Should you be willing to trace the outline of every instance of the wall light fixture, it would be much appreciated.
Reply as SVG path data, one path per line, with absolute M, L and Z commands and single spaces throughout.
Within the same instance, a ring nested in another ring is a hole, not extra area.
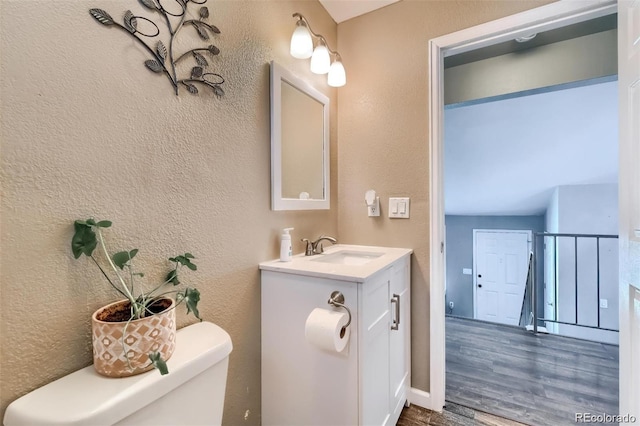
M 311 58 L 310 68 L 313 73 L 320 74 L 328 74 L 328 85 L 334 87 L 340 87 L 346 85 L 346 75 L 340 54 L 329 47 L 325 38 L 321 35 L 314 32 L 305 17 L 298 13 L 294 13 L 293 17 L 298 19 L 291 40 L 290 52 L 293 57 L 301 59 Z M 314 49 L 314 39 L 317 40 Z

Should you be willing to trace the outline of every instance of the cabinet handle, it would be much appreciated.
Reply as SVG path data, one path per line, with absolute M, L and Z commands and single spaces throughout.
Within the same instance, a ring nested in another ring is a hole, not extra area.
M 392 321 L 391 330 L 397 330 L 399 329 L 400 319 L 400 295 L 396 294 L 393 294 L 393 296 L 391 300 L 391 303 L 395 303 L 395 317 Z

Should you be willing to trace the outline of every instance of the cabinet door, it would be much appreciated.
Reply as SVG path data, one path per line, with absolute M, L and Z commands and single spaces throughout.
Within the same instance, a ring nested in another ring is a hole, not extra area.
M 315 425 L 352 426 L 358 423 L 358 338 L 358 283 L 348 282 L 269 271 L 262 271 L 261 329 L 262 417 L 262 426 L 311 426 Z M 351 337 L 346 349 L 339 353 L 323 350 L 308 342 L 305 336 L 306 319 L 315 308 L 344 312 L 345 310 L 329 306 L 327 301 L 333 290 L 341 291 L 345 298 L 345 303 L 352 311 Z
M 390 415 L 389 399 L 390 395 L 389 366 L 389 330 L 390 324 L 389 295 L 390 267 L 375 275 L 361 284 L 362 299 L 361 346 L 360 353 L 361 367 L 361 425 L 385 425 L 389 423 Z
M 390 424 L 395 425 L 400 415 L 408 395 L 410 383 L 410 265 L 409 258 L 405 258 L 398 261 L 393 267 L 390 286 L 391 314 L 392 328 L 390 332 L 390 382 L 391 386 L 390 399 L 390 409 L 391 413 Z

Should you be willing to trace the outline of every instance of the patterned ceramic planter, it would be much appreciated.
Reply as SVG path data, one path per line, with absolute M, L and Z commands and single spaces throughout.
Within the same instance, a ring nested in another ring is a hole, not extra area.
M 118 301 L 98 309 L 92 316 L 93 348 L 94 367 L 99 374 L 110 377 L 124 377 L 143 373 L 153 368 L 148 357 L 149 352 L 160 352 L 165 361 L 171 357 L 175 348 L 176 327 L 174 303 L 173 299 L 165 299 L 161 301 L 166 309 L 159 313 L 140 319 L 129 322 L 112 322 L 106 321 L 112 313 L 123 310 L 129 311 L 129 300 Z

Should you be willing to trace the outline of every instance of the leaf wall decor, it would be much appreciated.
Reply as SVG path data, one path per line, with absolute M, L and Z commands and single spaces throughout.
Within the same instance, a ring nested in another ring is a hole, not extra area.
M 147 60 L 146 62 L 145 60 L 145 65 L 152 71 L 158 73 L 159 73 L 163 72 L 164 66 L 159 63 L 155 60 Z
M 114 23 L 113 19 L 108 13 L 101 9 L 90 9 L 90 14 L 97 20 L 101 23 L 105 25 L 113 25 Z
M 201 54 L 197 52 L 193 52 L 193 54 L 197 64 L 202 67 L 204 67 L 208 66 L 208 63 L 205 57 Z
M 137 20 L 136 18 L 130 10 L 127 10 L 124 15 L 123 19 L 124 25 L 131 33 L 135 33 L 137 25 Z
M 200 93 L 196 85 L 201 85 L 210 89 L 216 99 L 225 95 L 221 86 L 225 80 L 219 73 L 209 71 L 210 62 L 205 55 L 213 58 L 220 54 L 220 49 L 212 44 L 191 49 L 184 52 L 174 52 L 174 40 L 182 28 L 186 25 L 192 26 L 196 31 L 197 36 L 200 40 L 207 41 L 213 36 L 220 34 L 220 30 L 215 26 L 205 21 L 211 16 L 208 7 L 202 5 L 208 0 L 175 0 L 183 8 L 181 13 L 165 10 L 160 0 L 137 0 L 152 17 L 136 15 L 130 9 L 123 12 L 122 24 L 118 23 L 109 13 L 102 9 L 94 8 L 89 10 L 90 15 L 102 25 L 115 27 L 125 32 L 135 39 L 144 49 L 150 57 L 143 61 L 145 67 L 156 74 L 163 74 L 168 78 L 174 89 L 176 95 L 179 95 L 179 87 L 184 86 L 188 92 L 194 95 Z M 189 67 L 180 67 L 181 71 L 190 69 L 188 77 L 180 78 L 177 65 L 181 60 L 188 60 L 196 63 Z M 167 30 L 165 41 L 159 39 L 153 44 L 149 44 L 144 40 L 161 37 L 161 26 Z M 197 14 L 189 12 L 189 16 L 198 16 L 198 19 L 186 19 L 191 3 L 199 7 Z M 161 22 L 160 26 L 151 18 L 154 18 Z M 154 28 L 155 32 L 148 32 L 150 27 Z
M 162 60 L 163 64 L 167 56 L 167 51 L 166 46 L 161 42 L 163 41 L 158 41 L 156 49 L 158 55 Z

